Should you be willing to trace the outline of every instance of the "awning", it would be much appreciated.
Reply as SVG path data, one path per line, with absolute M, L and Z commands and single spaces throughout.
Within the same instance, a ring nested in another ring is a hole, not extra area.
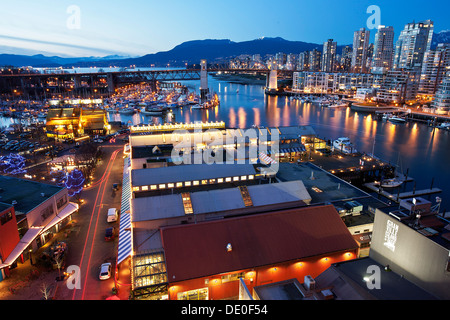
M 119 264 L 131 255 L 132 250 L 131 231 L 131 217 L 129 213 L 121 213 L 120 218 L 119 236 L 118 253 L 117 264 Z
M 277 153 L 280 154 L 291 153 L 295 152 L 297 153 L 306 151 L 306 148 L 302 145 L 298 147 L 286 148 L 279 149 Z M 268 154 L 272 154 L 272 150 L 268 150 L 267 153 Z
M 69 202 L 66 207 L 63 208 L 44 228 L 44 232 L 48 230 L 58 223 L 62 221 L 69 216 L 79 209 L 79 205 L 75 203 Z
M 130 158 L 126 157 L 124 161 L 124 166 L 122 188 L 121 209 L 120 213 L 119 226 L 119 238 L 118 251 L 117 264 L 119 264 L 131 255 L 132 250 L 131 227 L 130 201 L 131 197 L 131 192 L 130 173 L 129 168 L 131 164 L 130 162 Z
M 277 163 L 276 161 L 264 153 L 262 152 L 259 153 L 259 158 L 263 163 L 268 164 L 273 164 Z
M 13 250 L 2 264 L 0 264 L 0 269 L 2 269 L 11 265 L 18 259 L 23 252 L 34 240 L 41 232 L 44 228 L 45 227 L 31 227 L 20 240 L 19 242 Z

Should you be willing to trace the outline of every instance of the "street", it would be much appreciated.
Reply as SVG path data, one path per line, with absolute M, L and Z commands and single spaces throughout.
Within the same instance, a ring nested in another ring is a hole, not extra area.
M 75 239 L 71 239 L 70 249 L 67 259 L 66 267 L 73 265 L 80 267 L 80 289 L 70 289 L 63 283 L 59 284 L 58 291 L 55 298 L 59 300 L 103 300 L 113 295 L 112 290 L 114 286 L 114 275 L 117 252 L 119 221 L 107 223 L 107 212 L 109 208 L 116 208 L 120 211 L 121 197 L 121 188 L 116 191 L 111 187 L 116 182 L 121 186 L 123 170 L 123 142 L 119 137 L 115 143 L 102 143 L 103 156 L 94 173 L 94 178 L 91 186 L 82 191 L 81 197 L 84 201 L 80 208 L 78 215 L 74 216 L 80 229 Z M 109 261 L 113 266 L 110 280 L 99 280 L 100 265 Z M 105 241 L 105 230 L 109 227 L 115 227 L 116 231 L 115 238 L 111 241 Z M 122 299 L 127 299 L 129 294 L 122 289 L 120 293 Z

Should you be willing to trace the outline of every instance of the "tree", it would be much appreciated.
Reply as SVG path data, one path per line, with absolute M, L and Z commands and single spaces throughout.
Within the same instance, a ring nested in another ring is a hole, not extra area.
M 25 158 L 18 154 L 12 153 L 10 155 L 6 156 L 1 156 L 0 159 L 0 171 L 1 171 L 6 174 L 11 174 L 13 175 L 22 174 L 26 172 L 25 167 Z
M 78 200 L 80 192 L 82 191 L 85 180 L 83 173 L 77 169 L 73 169 L 67 176 L 67 179 L 65 185 L 68 190 L 68 193 L 70 197 L 74 196 L 76 195 Z

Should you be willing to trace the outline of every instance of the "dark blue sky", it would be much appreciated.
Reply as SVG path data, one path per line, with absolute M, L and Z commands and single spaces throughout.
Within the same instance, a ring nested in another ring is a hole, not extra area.
M 450 21 L 449 17 L 450 1 L 446 0 L 432 1 L 397 1 L 375 0 L 371 1 L 293 0 L 278 1 L 254 0 L 231 0 L 227 1 L 209 0 L 168 0 L 164 1 L 142 0 L 117 1 L 96 0 L 16 0 L 1 4 L 3 13 L 0 23 L 0 53 L 50 53 L 69 56 L 86 56 L 91 55 L 102 56 L 113 54 L 141 55 L 169 50 L 184 41 L 202 39 L 229 39 L 233 41 L 244 41 L 263 37 L 282 37 L 286 39 L 317 43 L 322 43 L 331 37 L 340 44 L 351 44 L 354 31 L 367 26 L 367 19 L 371 16 L 366 12 L 369 5 L 377 5 L 380 9 L 382 25 L 394 26 L 397 37 L 406 23 L 430 19 L 435 22 L 435 32 L 450 30 Z

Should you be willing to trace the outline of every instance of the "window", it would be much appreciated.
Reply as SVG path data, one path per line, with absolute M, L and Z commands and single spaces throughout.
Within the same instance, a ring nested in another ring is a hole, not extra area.
M 209 179 L 209 184 L 215 184 L 216 180 L 214 179 Z
M 151 185 L 150 188 L 152 190 L 156 190 L 157 189 L 157 185 Z
M 133 191 L 140 191 L 140 187 L 133 187 Z
M 53 206 L 51 205 L 49 206 L 45 209 L 41 211 L 41 217 L 42 221 L 44 221 L 50 216 L 54 213 Z
M 159 189 L 165 189 L 165 184 L 160 184 L 159 187 Z
M 247 180 L 247 176 L 241 176 L 241 181 L 243 181 Z
M 63 205 L 67 203 L 67 196 L 66 194 L 64 195 L 58 200 L 57 200 L 56 204 L 58 209 L 62 207 Z
M 177 182 L 176 185 L 177 188 L 179 188 L 183 186 L 183 183 L 181 182 Z
M 231 177 L 228 177 L 224 180 L 227 182 L 231 182 L 232 177 L 231 179 Z
M 208 181 L 207 180 L 203 180 L 201 181 L 202 185 L 207 185 L 208 183 Z
M 13 219 L 12 211 L 8 211 L 8 212 L 4 214 L 0 217 L 0 221 L 1 225 L 3 225 L 9 221 Z
M 222 178 L 218 178 L 217 181 L 217 183 L 223 183 L 224 181 L 224 179 Z
M 168 188 L 174 188 L 174 183 L 168 183 Z
M 236 177 L 233 177 L 233 181 L 239 181 L 239 177 L 238 176 L 234 176 Z
M 193 185 L 196 186 L 200 185 L 199 184 L 199 181 L 193 181 Z
M 186 187 L 189 187 L 193 184 L 189 181 L 186 181 L 185 184 Z
M 148 191 L 148 186 L 142 186 L 142 191 Z
M 254 179 L 254 175 L 249 175 L 248 178 L 249 180 L 253 180 Z
M 245 276 L 245 272 L 240 272 L 242 273 L 238 273 L 232 274 L 224 275 L 221 277 L 222 283 L 230 282 L 231 281 L 235 281 L 241 278 L 244 278 Z

